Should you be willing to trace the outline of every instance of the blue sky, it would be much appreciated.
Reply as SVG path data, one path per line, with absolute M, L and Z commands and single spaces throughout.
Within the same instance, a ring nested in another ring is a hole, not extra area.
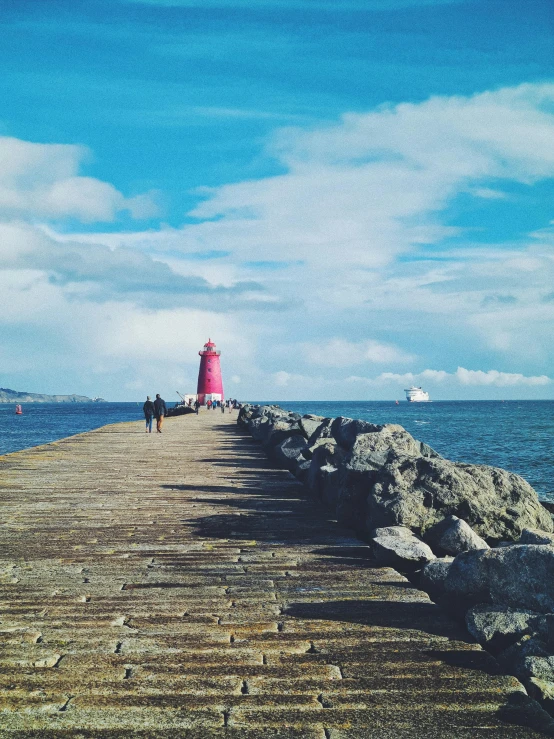
M 283 399 L 381 399 L 398 397 L 407 384 L 423 384 L 434 398 L 554 398 L 553 336 L 554 302 L 554 8 L 550 1 L 464 0 L 141 0 L 6 0 L 0 23 L 0 209 L 1 311 L 0 386 L 39 392 L 75 392 L 129 401 L 160 390 L 169 397 L 194 388 L 198 349 L 210 335 L 222 350 L 226 392 L 232 396 Z

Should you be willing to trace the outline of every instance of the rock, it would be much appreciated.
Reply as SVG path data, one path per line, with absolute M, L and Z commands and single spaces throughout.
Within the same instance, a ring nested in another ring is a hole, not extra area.
M 530 696 L 541 703 L 547 711 L 552 714 L 554 713 L 554 682 L 538 678 L 532 677 L 525 683 Z
M 371 533 L 374 557 L 380 565 L 414 569 L 436 558 L 429 546 L 420 540 L 407 528 L 398 526 L 374 529 Z
M 307 478 L 311 464 L 311 460 L 304 460 L 300 459 L 297 463 L 293 471 L 294 476 L 299 480 L 302 484 L 307 485 Z
M 374 426 L 372 431 L 365 430 L 355 436 L 344 462 L 340 469 L 337 514 L 338 520 L 343 524 L 359 530 L 370 530 L 377 524 L 367 517 L 367 503 L 368 495 L 375 482 L 378 472 L 399 454 L 410 455 L 416 457 L 422 454 L 422 445 L 399 425 L 389 424 L 381 426 Z M 339 428 L 341 434 L 346 434 L 347 428 L 353 433 L 362 427 L 352 425 L 349 419 L 341 419 L 346 422 Z M 436 454 L 430 447 L 426 447 L 432 455 Z M 339 433 L 336 426 L 334 432 Z
M 331 464 L 328 464 L 321 467 L 319 476 L 320 494 L 321 499 L 331 508 L 334 514 L 336 514 L 337 503 L 338 499 L 338 468 Z
M 356 530 L 367 530 L 372 528 L 367 520 L 367 496 L 373 485 L 377 474 L 388 457 L 388 452 L 376 452 L 372 454 L 368 452 L 362 457 L 350 454 L 344 460 L 340 467 L 337 482 L 338 490 L 337 517 L 340 523 Z
M 489 545 L 473 531 L 471 527 L 464 521 L 453 515 L 447 517 L 427 531 L 425 539 L 433 548 L 451 555 L 455 555 L 465 551 L 484 549 L 489 549 Z
M 554 654 L 554 613 L 548 613 L 542 616 L 536 627 L 537 635 L 546 643 L 549 653 L 550 654 Z
M 536 678 L 550 682 L 554 682 L 554 656 L 536 656 L 532 656 L 526 657 L 524 663 L 526 671 L 528 671 L 531 677 Z
M 546 545 L 515 545 L 509 547 L 485 550 L 476 550 L 460 554 L 454 560 L 445 581 L 445 592 L 451 595 L 453 599 L 471 605 L 478 603 L 490 603 L 543 613 L 550 613 L 554 611 L 554 547 Z
M 363 421 L 340 416 L 333 420 L 331 426 L 331 434 L 339 445 L 346 449 L 350 449 L 359 433 L 368 433 L 377 431 L 382 427 Z
M 324 417 L 310 414 L 306 414 L 300 418 L 299 425 L 306 439 L 309 440 L 312 435 L 321 427 L 324 421 L 329 420 Z
M 546 545 L 517 545 L 497 550 L 488 550 L 487 557 L 489 571 L 491 599 L 493 603 L 504 604 L 517 608 L 523 608 L 546 613 L 554 612 L 554 547 Z
M 536 529 L 525 528 L 517 544 L 545 544 L 554 545 L 554 533 L 549 532 Z
M 322 422 L 312 434 L 307 441 L 310 446 L 317 444 L 322 439 L 332 438 L 331 430 L 331 426 L 333 419 L 325 418 Z
M 288 437 L 272 447 L 269 454 L 271 461 L 281 468 L 287 469 L 291 472 L 295 470 L 299 461 L 305 461 L 302 453 L 307 447 L 306 441 L 303 436 L 298 435 Z
M 256 441 L 261 441 L 265 439 L 271 430 L 271 425 L 269 419 L 259 416 L 251 418 L 248 424 L 248 428 L 252 437 Z
M 526 684 L 529 678 L 534 677 L 545 679 L 543 676 L 550 674 L 554 677 L 551 671 L 554 664 L 554 657 L 549 657 L 546 650 L 546 645 L 536 636 L 525 635 L 516 643 L 497 655 L 497 660 L 501 666 Z
M 319 446 L 326 445 L 330 443 L 334 444 L 336 446 L 334 439 L 327 437 L 322 437 L 317 439 L 313 444 L 310 444 L 310 440 L 308 443 L 309 445 L 305 454 L 306 454 L 307 458 L 311 459 L 315 451 Z
M 444 581 L 445 604 L 448 609 L 454 612 L 479 603 L 490 603 L 490 587 L 486 557 L 487 553 L 492 550 L 474 550 L 470 552 L 462 553 L 455 557 Z
M 356 428 L 356 436 L 350 445 L 353 455 L 361 457 L 366 453 L 384 452 L 391 450 L 398 456 L 406 456 L 417 457 L 421 456 L 442 459 L 438 453 L 413 437 L 401 426 L 397 424 L 387 424 L 379 426 L 375 426 L 371 429 L 360 429 L 358 425 Z M 360 425 L 364 422 L 356 422 Z
M 504 650 L 519 640 L 525 635 L 531 633 L 541 618 L 540 614 L 530 611 L 519 611 L 508 607 L 480 604 L 469 609 L 466 615 L 466 625 L 471 635 L 481 644 L 494 651 Z
M 322 477 L 321 469 L 329 465 L 337 470 L 344 453 L 332 439 L 328 439 L 326 442 L 315 448 L 312 455 L 310 467 L 307 477 L 307 486 L 310 492 L 315 498 L 322 498 Z M 322 476 L 327 476 L 324 472 Z
M 420 575 L 420 587 L 428 593 L 434 599 L 438 598 L 444 591 L 444 583 L 451 565 L 453 561 L 452 557 L 439 558 L 435 559 L 427 563 L 423 568 Z
M 296 436 L 300 438 L 304 443 L 304 447 L 308 448 L 300 427 L 296 422 L 290 422 L 287 420 L 279 420 L 270 425 L 266 434 L 265 433 L 265 438 L 261 439 L 262 445 L 266 451 L 270 453 L 272 448 L 276 446 L 286 439 Z
M 237 419 L 237 424 L 241 426 L 248 426 L 248 422 L 250 421 L 257 406 L 254 406 L 250 404 L 245 404 L 240 408 Z
M 516 540 L 526 527 L 541 528 L 549 532 L 554 528 L 550 516 L 540 504 L 536 493 L 526 481 L 518 475 L 493 467 L 456 463 L 437 457 L 409 456 L 399 455 L 391 458 L 379 471 L 368 497 L 368 526 L 406 526 L 422 535 L 431 527 L 449 515 L 454 515 L 464 520 L 483 538 L 493 541 L 505 539 Z

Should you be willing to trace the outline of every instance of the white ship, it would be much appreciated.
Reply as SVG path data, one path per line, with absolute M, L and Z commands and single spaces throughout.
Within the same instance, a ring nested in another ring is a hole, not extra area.
M 428 392 L 423 391 L 421 387 L 412 386 L 408 389 L 405 388 L 406 398 L 409 402 L 431 402 Z

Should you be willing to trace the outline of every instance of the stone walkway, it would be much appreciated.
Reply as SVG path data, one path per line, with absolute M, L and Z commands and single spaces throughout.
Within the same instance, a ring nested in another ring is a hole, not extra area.
M 467 738 L 527 739 L 549 735 L 550 720 L 526 697 L 516 679 L 500 675 L 496 663 L 395 570 L 373 567 L 367 548 L 302 497 L 302 490 L 289 473 L 271 469 L 255 442 L 237 432 L 234 416 L 208 413 L 166 420 L 163 434 L 145 435 L 142 422 L 120 424 L 0 458 L 0 737 L 185 739 L 192 737 L 340 739 Z

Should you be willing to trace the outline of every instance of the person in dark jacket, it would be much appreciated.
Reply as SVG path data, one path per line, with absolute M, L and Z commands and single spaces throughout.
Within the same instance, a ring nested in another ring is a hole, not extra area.
M 153 417 L 155 413 L 155 406 L 151 399 L 148 395 L 146 401 L 143 406 L 143 410 L 146 421 L 146 432 L 151 433 L 152 429 L 152 425 Z
M 154 411 L 156 419 L 157 425 L 157 432 L 160 433 L 162 432 L 162 428 L 163 420 L 164 416 L 167 415 L 167 408 L 165 402 L 158 393 L 154 402 Z

